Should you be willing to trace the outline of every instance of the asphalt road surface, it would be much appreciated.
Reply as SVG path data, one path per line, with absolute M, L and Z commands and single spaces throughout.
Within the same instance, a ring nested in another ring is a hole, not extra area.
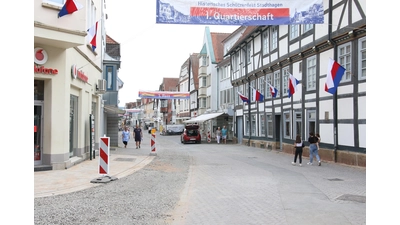
M 235 144 L 211 144 L 204 142 L 200 144 L 181 144 L 179 135 L 167 136 L 156 135 L 157 155 L 148 165 L 132 174 L 112 182 L 83 190 L 50 197 L 34 198 L 35 224 L 151 224 L 190 225 L 204 224 L 223 225 L 267 224 L 278 225 L 347 224 L 357 225 L 366 224 L 366 169 L 331 163 L 324 163 L 320 166 L 307 166 L 308 158 L 303 155 L 303 166 L 292 166 L 293 156 L 285 153 Z M 115 154 L 123 154 L 135 156 L 150 154 L 150 135 L 146 135 L 141 149 L 129 148 L 120 148 Z

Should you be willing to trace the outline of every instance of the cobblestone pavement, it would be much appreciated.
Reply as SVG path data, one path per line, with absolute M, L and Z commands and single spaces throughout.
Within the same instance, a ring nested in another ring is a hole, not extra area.
M 331 163 L 323 163 L 321 167 L 316 165 L 310 166 L 306 165 L 308 158 L 303 156 L 303 167 L 291 165 L 294 156 L 280 152 L 233 144 L 181 144 L 178 136 L 156 136 L 157 155 L 148 162 L 143 167 L 107 184 L 103 184 L 77 191 L 46 197 L 35 198 L 35 224 L 163 224 L 176 225 L 217 224 L 225 225 L 245 224 L 302 225 L 323 224 L 358 225 L 366 224 L 366 169 Z M 146 158 L 150 152 L 150 134 L 145 139 L 141 149 L 135 149 L 130 146 L 126 149 L 117 149 L 113 154 L 117 157 Z M 133 162 L 127 169 L 134 167 Z

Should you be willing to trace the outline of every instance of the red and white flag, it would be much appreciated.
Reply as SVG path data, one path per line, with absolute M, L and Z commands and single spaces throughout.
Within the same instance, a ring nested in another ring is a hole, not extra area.
M 66 1 L 64 5 L 61 10 L 60 10 L 58 14 L 58 18 L 59 18 L 65 15 L 71 14 L 83 8 L 83 5 L 78 2 L 79 1 L 73 0 L 66 0 Z
M 96 42 L 98 23 L 98 21 L 97 21 L 94 26 L 93 26 L 87 30 L 88 34 L 87 32 L 87 37 L 89 42 L 92 46 L 92 51 L 96 51 L 95 50 L 97 46 Z
M 243 95 L 238 91 L 239 97 L 243 100 L 241 101 L 245 102 L 249 104 L 250 102 L 250 101 L 247 97 Z
M 260 102 L 264 101 L 264 96 L 256 89 L 252 87 L 253 91 L 253 96 L 255 101 L 262 101 Z
M 344 74 L 346 69 L 334 60 L 332 59 L 330 59 L 328 63 L 328 68 L 327 77 L 325 85 L 325 91 L 329 93 L 333 94 L 336 92 L 337 88 L 339 85 L 343 75 Z

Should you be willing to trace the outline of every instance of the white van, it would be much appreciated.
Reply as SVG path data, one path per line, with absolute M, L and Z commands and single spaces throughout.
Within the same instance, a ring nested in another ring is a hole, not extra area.
M 185 125 L 183 124 L 172 124 L 170 125 L 166 125 L 164 129 L 165 130 L 165 134 L 170 135 L 178 135 L 182 134 L 185 128 Z

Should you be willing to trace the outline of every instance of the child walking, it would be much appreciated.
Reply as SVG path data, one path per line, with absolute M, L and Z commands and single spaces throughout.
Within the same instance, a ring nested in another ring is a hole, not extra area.
M 302 155 L 304 146 L 305 146 L 303 141 L 301 139 L 299 134 L 298 136 L 297 134 L 296 139 L 294 143 L 295 152 L 294 161 L 293 160 L 292 165 L 296 165 L 296 162 L 298 156 L 299 158 L 299 166 L 302 166 Z

